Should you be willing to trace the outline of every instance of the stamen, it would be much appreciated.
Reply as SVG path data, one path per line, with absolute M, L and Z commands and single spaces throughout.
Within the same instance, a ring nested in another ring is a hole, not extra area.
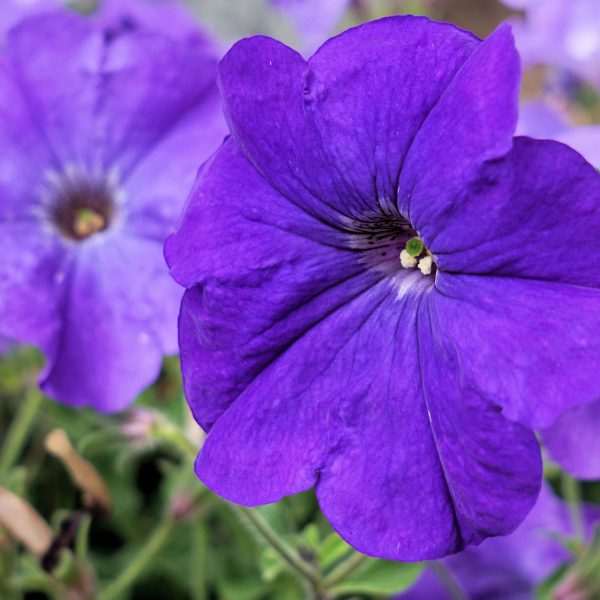
M 433 259 L 430 253 L 424 257 L 419 260 L 418 265 L 418 269 L 425 275 L 430 275 L 432 271 L 433 265 Z
M 82 239 L 105 229 L 107 224 L 105 217 L 92 209 L 84 208 L 77 211 L 73 221 L 73 232 L 77 238 Z
M 402 267 L 406 269 L 417 267 L 418 259 L 411 255 L 407 249 L 403 249 L 400 254 L 400 259 Z

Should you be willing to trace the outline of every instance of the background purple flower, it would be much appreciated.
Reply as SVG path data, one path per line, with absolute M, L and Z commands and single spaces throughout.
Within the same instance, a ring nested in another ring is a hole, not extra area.
M 578 265 L 569 258 L 571 231 L 585 255 L 598 253 L 600 241 L 592 225 L 600 222 L 600 176 L 574 152 L 559 144 L 514 137 L 521 69 L 508 27 L 502 27 L 484 43 L 456 28 L 418 18 L 398 17 L 363 25 L 328 41 L 308 62 L 286 46 L 262 36 L 237 43 L 220 64 L 220 83 L 232 136 L 201 172 L 178 231 L 167 243 L 166 252 L 173 276 L 186 288 L 180 320 L 180 344 L 186 394 L 197 421 L 210 432 L 196 464 L 199 476 L 209 487 L 229 500 L 248 505 L 267 503 L 314 486 L 321 506 L 336 530 L 361 552 L 401 560 L 435 558 L 515 529 L 534 503 L 540 480 L 540 453 L 529 427 L 545 427 L 573 403 L 589 401 L 600 392 L 600 375 L 590 368 L 597 356 L 600 319 L 600 270 L 593 264 Z
M 517 134 L 525 135 L 540 139 L 554 139 L 566 144 L 576 150 L 590 163 L 596 168 L 600 170 L 600 125 L 595 124 L 585 125 L 574 125 L 567 113 L 557 108 L 550 103 L 543 100 L 525 102 L 521 107 Z
M 566 549 L 564 537 L 572 536 L 573 532 L 567 505 L 555 497 L 546 484 L 542 489 L 536 505 L 520 527 L 512 535 L 487 540 L 477 548 L 472 548 L 441 561 L 460 587 L 466 598 L 470 600 L 534 600 L 536 587 L 572 556 Z M 446 586 L 431 569 L 427 569 L 417 583 L 410 591 L 398 596 L 397 600 L 452 600 L 453 597 Z M 588 536 L 591 532 L 592 525 L 600 519 L 600 511 L 590 508 L 585 513 Z
M 572 72 L 596 86 L 600 86 L 600 37 L 597 32 L 600 25 L 600 2 L 594 0 L 503 0 L 506 5 L 527 10 L 525 18 L 515 22 L 515 34 L 519 50 L 527 67 L 542 63 Z
M 118 410 L 131 402 L 139 391 L 157 376 L 163 355 L 176 352 L 176 322 L 180 293 L 169 277 L 162 258 L 162 242 L 173 226 L 198 166 L 220 142 L 225 131 L 215 81 L 216 54 L 210 42 L 199 32 L 179 38 L 151 31 L 129 14 L 127 20 L 88 20 L 65 11 L 28 19 L 10 32 L 0 63 L 0 248 L 3 258 L 0 268 L 0 333 L 40 347 L 48 358 L 41 385 L 50 396 L 75 406 L 90 405 L 102 411 Z
M 271 4 L 280 9 L 290 20 L 299 34 L 304 49 L 310 54 L 332 33 L 345 11 L 350 5 L 352 0 L 269 0 Z
M 65 3 L 60 0 L 2 0 L 2 4 L 0 10 L 0 41 L 11 27 L 13 27 L 19 20 L 32 15 L 57 8 Z

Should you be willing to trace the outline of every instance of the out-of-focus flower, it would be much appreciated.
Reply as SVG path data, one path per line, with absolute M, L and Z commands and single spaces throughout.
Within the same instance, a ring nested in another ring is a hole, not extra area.
M 199 31 L 177 37 L 154 31 L 135 19 L 122 3 L 128 19 L 86 18 L 63 11 L 26 19 L 8 34 L 5 52 L 0 59 L 0 247 L 0 334 L 41 347 L 48 359 L 41 386 L 50 396 L 74 406 L 89 405 L 106 412 L 124 408 L 158 373 L 163 355 L 176 352 L 176 321 L 181 292 L 170 279 L 162 257 L 162 243 L 174 225 L 199 164 L 216 149 L 226 131 L 215 83 L 217 56 L 210 41 Z M 163 13 L 166 27 L 169 11 Z
M 538 100 L 524 103 L 521 108 L 517 133 L 540 139 L 554 139 L 568 145 L 577 151 L 596 168 L 600 170 L 600 125 L 573 125 L 567 113 L 555 107 L 550 103 L 543 100 Z
M 502 0 L 508 6 L 525 10 L 525 18 L 515 20 L 515 35 L 518 47 L 526 67 L 541 64 L 545 64 L 569 71 L 592 84 L 600 87 L 600 2 L 595 0 Z
M 563 413 L 551 427 L 542 431 L 542 438 L 550 453 L 551 457 L 559 463 L 561 467 L 576 477 L 582 479 L 600 479 L 600 400 L 591 403 L 574 407 Z
M 310 54 L 318 48 L 332 32 L 352 0 L 268 0 L 271 4 L 278 8 L 289 18 L 296 30 L 301 40 L 304 50 Z
M 173 275 L 186 289 L 180 319 L 180 343 L 186 395 L 198 422 L 209 432 L 196 465 L 198 475 L 213 491 L 245 506 L 267 503 L 314 486 L 321 508 L 346 541 L 365 553 L 402 560 L 438 557 L 515 529 L 533 505 L 540 481 L 540 452 L 529 428 L 545 427 L 572 404 L 592 400 L 600 391 L 600 375 L 594 367 L 600 347 L 600 264 L 571 260 L 573 238 L 582 257 L 600 252 L 600 176 L 576 153 L 560 144 L 513 137 L 517 121 L 520 68 L 509 27 L 503 26 L 484 42 L 452 26 L 414 17 L 394 17 L 357 27 L 326 42 L 309 61 L 277 41 L 262 37 L 239 41 L 220 63 L 220 84 L 232 136 L 201 172 L 177 233 L 168 239 L 165 252 Z
M 96 20 L 110 28 L 117 25 L 124 29 L 141 27 L 150 31 L 162 33 L 179 38 L 190 36 L 197 39 L 201 35 L 197 23 L 181 0 L 99 0 L 98 10 L 92 15 Z
M 60 0 L 2 0 L 2 4 L 0 8 L 0 45 L 7 31 L 24 18 L 46 11 L 52 10 L 58 8 L 65 3 Z
M 549 487 L 543 486 L 536 505 L 520 527 L 512 535 L 487 540 L 477 548 L 471 548 L 457 555 L 443 560 L 442 564 L 469 600 L 533 600 L 536 586 L 572 557 L 565 547 L 563 536 L 568 536 L 573 533 L 567 506 L 553 495 Z M 427 569 L 414 587 L 396 600 L 452 600 L 453 596 L 445 584 L 432 569 Z M 600 511 L 590 507 L 585 514 L 586 518 L 587 534 L 591 537 L 592 527 L 600 518 Z

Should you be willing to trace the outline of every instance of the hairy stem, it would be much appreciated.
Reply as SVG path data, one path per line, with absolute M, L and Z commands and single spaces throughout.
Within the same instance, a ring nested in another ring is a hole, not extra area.
M 136 580 L 149 566 L 160 552 L 168 540 L 174 530 L 177 522 L 171 518 L 166 518 L 154 531 L 139 553 L 128 565 L 98 596 L 98 600 L 114 600 L 120 597 Z

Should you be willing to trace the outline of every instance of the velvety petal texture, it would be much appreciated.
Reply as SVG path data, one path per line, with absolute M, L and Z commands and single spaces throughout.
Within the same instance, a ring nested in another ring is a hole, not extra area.
M 186 290 L 181 309 L 179 335 L 186 396 L 199 423 L 209 432 L 196 464 L 198 477 L 223 497 L 245 505 L 264 504 L 314 486 L 322 510 L 342 537 L 364 553 L 400 560 L 434 559 L 514 530 L 535 503 L 541 480 L 540 449 L 530 428 L 551 423 L 562 411 L 600 395 L 600 375 L 589 371 L 598 353 L 600 272 L 595 264 L 567 262 L 563 256 L 577 231 L 578 244 L 593 256 L 598 253 L 597 226 L 600 222 L 600 177 L 579 155 L 561 144 L 513 138 L 516 127 L 520 68 L 509 28 L 502 26 L 483 42 L 452 26 L 414 17 L 394 17 L 359 26 L 325 43 L 309 61 L 273 39 L 258 37 L 236 43 L 220 64 L 219 83 L 232 136 L 200 172 L 176 233 L 165 244 L 172 275 Z M 405 249 L 418 238 L 419 251 L 407 257 Z
M 4 258 L 0 267 L 0 332 L 19 341 L 38 345 L 49 359 L 41 383 L 48 395 L 74 406 L 88 405 L 103 411 L 122 410 L 158 374 L 163 355 L 176 352 L 176 323 L 181 292 L 168 275 L 162 252 L 163 239 L 171 232 L 199 165 L 218 147 L 226 132 L 215 83 L 217 56 L 202 32 L 193 35 L 194 22 L 187 21 L 184 39 L 148 27 L 131 17 L 104 22 L 61 11 L 25 19 L 9 33 L 0 65 L 0 146 L 3 158 L 0 168 L 0 249 Z M 128 15 L 128 2 L 119 4 Z M 169 18 L 165 3 L 164 22 Z

